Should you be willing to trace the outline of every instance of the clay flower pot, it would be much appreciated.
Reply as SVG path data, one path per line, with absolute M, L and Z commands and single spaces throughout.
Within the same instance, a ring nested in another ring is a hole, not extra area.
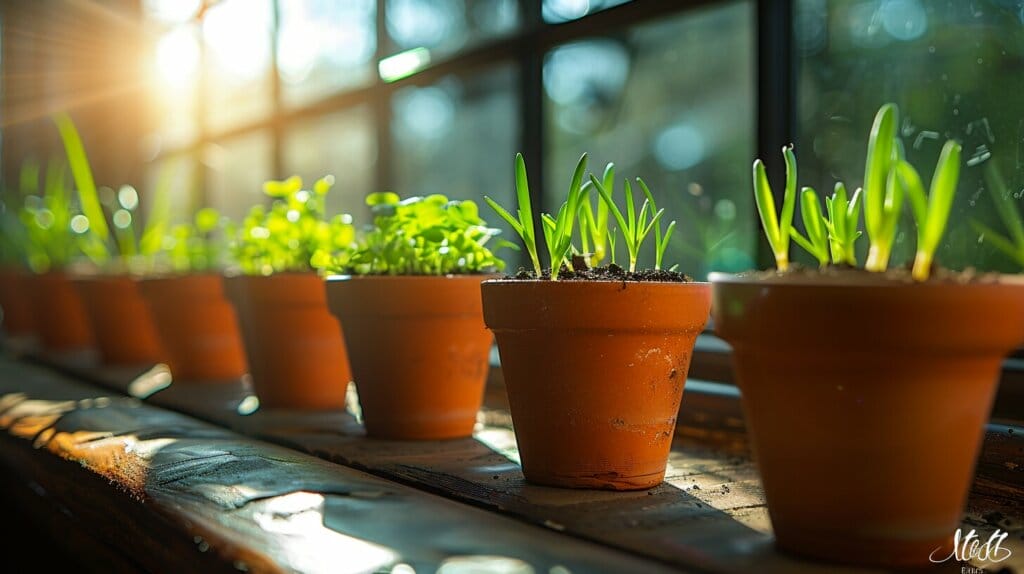
M 707 321 L 710 303 L 710 286 L 699 283 L 654 283 L 589 281 L 499 280 L 482 283 L 485 322 L 496 336 L 525 478 L 532 483 L 566 487 L 629 490 L 650 488 L 662 482 L 695 339 Z
M 146 279 L 139 282 L 139 288 L 152 316 L 158 335 L 164 347 L 168 364 L 175 381 L 234 384 L 248 371 L 235 311 L 225 295 L 222 277 L 216 274 L 189 275 Z
M 129 275 L 101 275 L 76 278 L 73 283 L 80 296 L 94 333 L 98 350 L 103 363 L 109 365 L 142 365 L 160 363 L 166 360 L 150 313 L 140 293 L 136 279 Z
M 29 301 L 30 295 L 29 276 L 18 270 L 5 270 L 0 273 L 0 310 L 2 310 L 2 326 L 6 335 L 14 337 L 26 337 L 34 335 L 36 330 Z
M 237 312 L 254 389 L 262 407 L 315 410 L 344 409 L 347 386 L 351 379 L 342 333 L 337 321 L 328 311 L 323 279 L 314 273 L 282 273 L 269 276 L 238 276 L 225 279 L 226 291 Z
M 326 282 L 329 307 L 342 324 L 364 421 L 369 436 L 396 439 L 440 439 L 471 436 L 481 404 L 488 370 L 492 336 L 483 323 L 480 290 L 482 275 L 455 276 L 335 276 Z
M 36 323 L 37 331 L 44 348 L 50 351 L 60 353 L 78 351 L 91 347 L 94 341 L 91 326 L 78 292 L 74 287 L 70 278 L 62 272 L 53 271 L 29 277 L 30 296 L 29 298 Z
M 760 469 L 778 547 L 794 553 L 841 562 L 880 566 L 927 565 L 934 549 L 947 548 L 961 517 L 1004 355 L 1024 341 L 1024 283 L 940 283 L 906 284 L 893 281 L 782 277 L 769 280 L 713 274 L 715 330 L 733 346 L 737 380 L 754 451 Z

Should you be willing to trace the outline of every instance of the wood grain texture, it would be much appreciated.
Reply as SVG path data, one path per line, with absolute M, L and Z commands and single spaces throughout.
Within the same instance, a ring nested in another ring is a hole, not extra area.
M 527 524 L 252 438 L 138 400 L 67 379 L 47 370 L 0 358 L 0 463 L 70 514 L 100 543 L 120 551 L 126 564 L 153 571 L 348 572 L 390 571 L 395 564 L 409 564 L 419 572 L 433 572 L 441 568 L 509 568 L 513 571 L 626 572 L 668 572 L 670 567 Z
M 248 394 L 243 383 L 238 384 L 229 400 L 222 386 L 216 392 L 185 385 L 173 385 L 151 396 L 151 401 L 281 445 L 574 536 L 649 557 L 680 568 L 724 572 L 834 572 L 837 568 L 791 557 L 774 551 L 769 518 L 756 468 L 749 455 L 739 403 L 734 393 L 715 391 L 714 385 L 702 387 L 709 392 L 685 394 L 665 484 L 646 492 L 575 491 L 534 486 L 524 482 L 500 378 L 492 377 L 476 434 L 472 439 L 424 442 L 381 441 L 366 438 L 356 416 L 343 412 L 308 413 L 263 410 L 241 417 L 236 410 Z M 1019 429 L 992 426 L 988 432 L 963 525 L 988 533 L 999 527 L 1011 534 L 1008 544 L 1015 556 L 1002 565 L 1024 570 L 1024 471 L 1021 467 L 1024 437 Z M 125 388 L 133 373 L 78 365 L 73 371 L 114 388 Z

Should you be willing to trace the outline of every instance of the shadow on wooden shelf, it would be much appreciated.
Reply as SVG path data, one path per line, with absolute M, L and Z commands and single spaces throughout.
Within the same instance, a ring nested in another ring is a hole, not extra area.
M 737 391 L 732 386 L 688 380 L 665 484 L 646 492 L 573 491 L 535 486 L 524 483 L 499 370 L 493 370 L 474 439 L 419 442 L 385 441 L 366 438 L 358 419 L 349 412 L 299 412 L 255 410 L 246 383 L 207 385 L 175 383 L 155 391 L 146 400 L 240 432 L 473 505 L 687 569 L 741 572 L 829 572 L 835 569 L 783 555 L 773 550 L 769 518 L 758 476 L 749 452 Z M 1016 559 L 1024 563 L 1024 498 L 1019 463 L 1024 434 L 1011 434 L 1008 426 L 990 425 L 964 525 L 1010 531 Z M 152 367 L 111 369 L 98 366 L 86 357 L 44 361 L 65 372 L 121 392 L 147 387 L 137 382 L 153 374 Z

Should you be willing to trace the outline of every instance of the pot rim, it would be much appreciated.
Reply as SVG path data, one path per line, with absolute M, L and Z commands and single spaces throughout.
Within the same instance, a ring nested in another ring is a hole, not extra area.
M 793 275 L 779 275 L 768 277 L 762 277 L 749 273 L 738 273 L 711 272 L 709 276 L 709 283 L 716 286 L 723 285 L 758 285 L 765 288 L 776 287 L 809 288 L 825 289 L 830 288 L 897 289 L 978 288 L 1005 287 L 1024 287 L 1024 274 L 986 273 L 996 280 L 959 282 L 951 281 L 932 281 L 918 282 L 910 280 L 902 281 L 893 279 L 877 278 L 861 275 L 865 280 L 852 280 L 848 277 Z
M 572 285 L 576 288 L 589 285 L 594 286 L 604 286 L 611 285 L 620 286 L 624 284 L 631 287 L 640 286 L 649 286 L 653 288 L 659 288 L 663 287 L 670 288 L 708 286 L 712 283 L 705 281 L 690 281 L 686 282 L 670 281 L 663 281 L 599 280 L 557 280 L 553 281 L 546 279 L 510 279 L 505 277 L 483 281 L 483 285 L 506 286 L 518 285 L 529 286 L 549 285 L 557 289 L 556 285 Z
M 368 275 L 346 274 L 334 274 L 326 276 L 325 279 L 328 284 L 343 283 L 353 281 L 370 281 L 374 280 L 385 281 L 451 281 L 475 279 L 480 280 L 481 282 L 494 280 L 489 278 L 494 278 L 499 276 L 499 274 L 489 273 L 474 273 L 472 274 L 419 275 L 404 274 L 406 275 Z

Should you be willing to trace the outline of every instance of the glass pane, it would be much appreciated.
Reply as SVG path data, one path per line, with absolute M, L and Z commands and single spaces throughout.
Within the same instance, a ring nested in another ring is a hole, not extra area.
M 286 104 L 294 105 L 306 103 L 341 89 L 369 84 L 374 78 L 373 59 L 376 48 L 376 0 L 351 0 L 344 2 L 329 0 L 289 0 L 280 4 L 280 28 L 277 54 L 282 84 L 282 95 Z
M 547 152 L 545 209 L 552 210 L 564 199 L 575 164 L 584 151 L 590 154 L 590 170 L 600 174 L 607 162 L 615 162 L 617 170 L 616 194 L 623 193 L 623 178 L 643 177 L 666 215 L 679 221 L 665 258 L 665 265 L 679 264 L 680 271 L 702 278 L 711 270 L 745 270 L 754 266 L 757 230 L 748 172 L 755 148 L 753 44 L 753 9 L 745 2 L 687 12 L 679 16 L 634 28 L 615 38 L 596 38 L 559 46 L 547 54 L 543 68 L 546 103 Z M 653 264 L 653 246 L 646 246 L 643 266 Z
M 449 54 L 484 39 L 494 38 L 513 31 L 519 24 L 519 12 L 516 0 L 386 0 L 386 25 L 390 40 L 389 51 L 396 52 L 417 48 L 426 48 L 433 56 Z
M 542 7 L 542 15 L 545 22 L 552 23 L 560 23 L 578 19 L 593 13 L 629 2 L 631 0 L 543 0 Z
M 493 68 L 484 74 L 462 79 L 451 76 L 427 87 L 405 87 L 395 93 L 392 103 L 393 121 L 391 132 L 393 143 L 395 190 L 404 197 L 440 193 L 454 199 L 473 199 L 479 203 L 481 215 L 493 226 L 503 228 L 503 237 L 515 241 L 519 240 L 505 223 L 482 202 L 485 193 L 503 205 L 511 206 L 514 199 L 514 159 L 519 140 L 519 109 L 517 97 L 517 73 L 510 63 Z M 519 252 L 503 249 L 500 254 L 514 271 L 520 263 Z
M 150 108 L 155 133 L 146 144 L 154 152 L 166 147 L 182 146 L 192 142 L 198 135 L 196 102 L 200 54 L 200 39 L 198 26 L 190 23 L 159 32 L 151 57 L 151 64 L 147 68 L 150 75 L 148 84 L 151 88 Z
M 962 141 L 964 158 L 959 186 L 946 236 L 937 254 L 940 264 L 956 269 L 968 266 L 1002 270 L 1021 269 L 971 227 L 974 219 L 1007 234 L 990 197 L 994 190 L 986 186 L 985 170 L 997 171 L 1008 186 L 1006 192 L 1019 211 L 1024 209 L 1024 121 L 1024 76 L 1019 72 L 1024 53 L 1024 17 L 1019 1 L 977 0 L 970 2 L 928 2 L 916 0 L 856 1 L 800 0 L 797 4 L 796 43 L 800 53 L 798 155 L 802 184 L 829 190 L 837 178 L 852 188 L 862 184 L 867 137 L 875 111 L 886 101 L 900 105 L 902 134 L 908 158 L 928 185 L 941 148 L 948 137 Z M 892 258 L 897 265 L 912 258 L 916 236 L 909 212 Z
M 262 184 L 272 177 L 271 169 L 272 161 L 272 135 L 268 132 L 257 132 L 232 139 L 221 144 L 210 144 L 203 149 L 203 161 L 208 169 L 208 204 L 234 220 L 240 220 L 253 204 L 267 201 L 262 191 Z
M 362 106 L 295 124 L 287 133 L 284 142 L 284 164 L 287 175 L 298 174 L 307 185 L 328 174 L 333 175 L 337 182 L 327 197 L 327 214 L 350 213 L 360 222 L 368 221 L 369 210 L 365 206 L 365 196 L 374 190 L 377 155 L 377 139 L 372 113 L 368 106 Z
M 203 21 L 203 35 L 206 46 L 207 81 L 206 118 L 212 131 L 217 132 L 251 121 L 263 118 L 272 111 L 271 74 L 271 45 L 273 25 L 272 5 L 270 0 L 222 0 L 209 9 Z

